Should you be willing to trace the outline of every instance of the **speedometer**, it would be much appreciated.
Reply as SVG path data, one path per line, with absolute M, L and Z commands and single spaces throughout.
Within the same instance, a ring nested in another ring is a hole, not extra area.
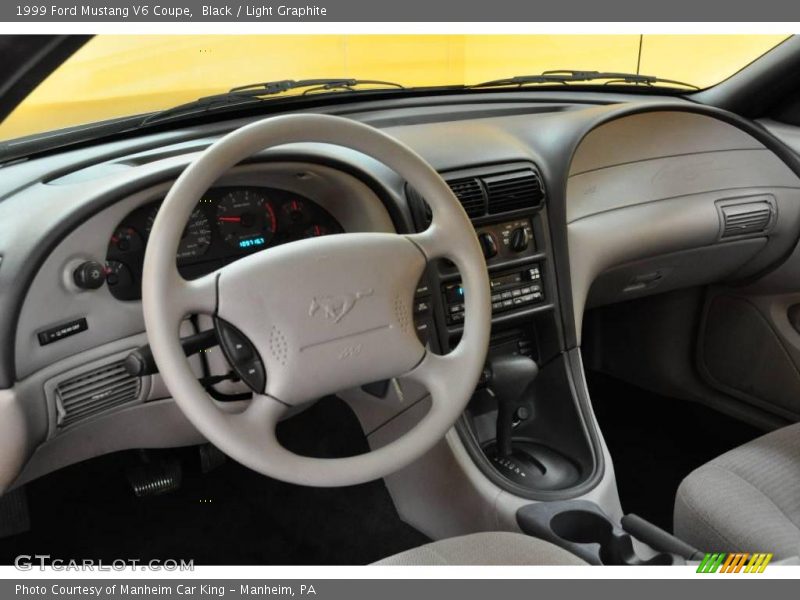
M 178 260 L 184 260 L 199 257 L 205 254 L 211 243 L 211 227 L 208 219 L 204 212 L 197 207 L 192 213 L 188 223 L 183 231 L 179 245 L 177 256 Z M 146 231 L 149 237 L 149 235 L 158 210 L 158 206 L 150 214 L 147 220 Z
M 276 216 L 270 200 L 264 195 L 256 190 L 246 189 L 237 189 L 224 194 L 217 205 L 217 226 L 225 242 L 234 247 L 242 249 L 259 248 L 269 244 L 277 228 Z

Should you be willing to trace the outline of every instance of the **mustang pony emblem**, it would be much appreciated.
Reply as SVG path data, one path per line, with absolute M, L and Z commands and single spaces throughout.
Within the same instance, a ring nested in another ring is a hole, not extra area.
M 308 312 L 309 316 L 312 316 L 320 310 L 321 310 L 324 317 L 337 323 L 350 311 L 359 299 L 373 295 L 373 289 L 368 289 L 363 291 L 358 291 L 354 293 L 334 296 L 327 296 L 313 297 Z

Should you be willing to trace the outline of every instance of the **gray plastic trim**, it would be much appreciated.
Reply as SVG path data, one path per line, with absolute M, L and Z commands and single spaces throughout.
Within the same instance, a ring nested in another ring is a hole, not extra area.
M 4 493 L 12 483 L 33 451 L 35 432 L 31 431 L 31 419 L 26 413 L 25 407 L 13 389 L 0 390 L 0 494 Z
M 746 239 L 674 252 L 630 262 L 605 270 L 593 282 L 588 295 L 587 307 L 600 306 L 653 294 L 659 294 L 673 290 L 703 284 L 719 278 L 734 278 L 750 260 L 765 248 L 768 242 L 766 236 L 752 239 Z
M 794 188 L 799 186 L 798 178 L 779 160 L 769 151 L 765 149 L 707 152 L 701 155 L 685 155 L 666 158 L 660 158 L 610 167 L 570 177 L 567 190 L 568 198 L 568 224 L 599 213 L 676 197 L 726 190 L 735 195 L 746 195 L 750 189 L 759 187 L 772 188 Z
M 100 417 L 75 426 L 38 447 L 13 485 L 17 487 L 56 470 L 95 457 L 127 449 L 180 447 L 205 443 L 205 439 L 191 424 L 171 398 L 132 406 Z
M 800 231 L 800 179 L 782 160 L 747 133 L 732 125 L 707 115 L 664 111 L 630 115 L 602 124 L 587 134 L 574 153 L 567 185 L 567 228 L 573 315 L 576 337 L 580 344 L 583 313 L 591 286 L 602 273 L 627 263 L 719 243 L 719 216 L 715 203 L 761 195 L 775 197 L 778 215 L 769 234 L 770 242 L 754 262 L 756 266 L 778 260 L 792 248 Z M 730 274 L 733 265 L 720 260 L 720 270 L 708 272 L 701 282 L 687 275 L 686 284 L 709 283 Z M 674 278 L 671 288 L 680 287 L 680 278 Z M 742 266 L 753 256 L 743 258 Z M 620 293 L 617 300 L 627 297 Z M 613 299 L 606 295 L 603 302 Z
M 614 166 L 656 159 L 728 151 L 765 149 L 764 145 L 740 129 L 701 114 L 686 112 L 662 111 L 657 113 L 636 114 L 606 123 L 593 130 L 582 140 L 570 166 L 570 176 Z

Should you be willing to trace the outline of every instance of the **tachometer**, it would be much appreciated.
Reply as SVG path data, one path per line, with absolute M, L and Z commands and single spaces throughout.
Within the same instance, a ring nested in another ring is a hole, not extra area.
M 274 209 L 269 199 L 264 195 L 254 190 L 246 189 L 237 189 L 224 194 L 217 205 L 217 226 L 224 240 L 231 246 L 242 249 L 259 248 L 269 244 L 277 228 L 277 222 Z
M 192 212 L 188 223 L 183 232 L 179 245 L 177 256 L 178 260 L 184 260 L 199 257 L 205 254 L 211 243 L 211 227 L 208 218 L 202 210 L 198 208 Z M 146 229 L 148 236 L 150 232 L 158 210 L 157 206 L 148 217 Z

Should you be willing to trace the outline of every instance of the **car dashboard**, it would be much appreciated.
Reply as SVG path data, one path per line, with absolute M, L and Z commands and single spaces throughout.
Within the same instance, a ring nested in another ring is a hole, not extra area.
M 683 287 L 758 275 L 792 251 L 800 231 L 800 180 L 778 144 L 756 125 L 730 115 L 674 99 L 652 97 L 581 97 L 551 93 L 533 101 L 523 94 L 509 94 L 500 102 L 457 97 L 450 104 L 416 101 L 377 106 L 357 104 L 330 110 L 381 128 L 419 153 L 443 176 L 469 216 L 483 250 L 492 290 L 492 345 L 489 353 L 520 353 L 546 365 L 580 346 L 583 309 Z M 203 441 L 172 402 L 158 374 L 133 379 L 124 373 L 124 358 L 147 343 L 141 304 L 142 267 L 150 229 L 172 184 L 188 163 L 223 134 L 249 122 L 249 118 L 110 142 L 4 166 L 0 206 L 0 385 L 14 411 L 0 420 L 7 458 L 0 487 L 25 481 L 84 458 L 124 448 L 181 445 Z M 175 260 L 182 275 L 191 280 L 248 255 L 302 239 L 359 232 L 409 233 L 426 229 L 430 217 L 425 200 L 409 183 L 372 158 L 345 148 L 309 143 L 269 149 L 236 166 L 203 195 L 185 228 Z M 414 317 L 419 337 L 435 352 L 447 352 L 461 339 L 464 290 L 455 266 L 441 259 L 429 265 L 414 294 Z M 365 431 L 372 431 L 404 411 L 422 393 L 407 387 L 397 403 L 379 414 L 363 408 L 366 401 L 388 397 L 390 382 L 379 382 L 344 394 L 359 413 Z M 590 488 L 602 474 L 600 441 L 592 438 L 575 456 L 583 486 Z M 199 378 L 229 371 L 222 353 L 212 351 L 191 358 Z M 735 229 L 742 208 L 768 212 L 762 227 Z M 468 424 L 476 458 L 490 435 L 479 417 Z M 230 380 L 213 388 L 219 399 L 242 398 L 242 384 Z M 187 319 L 180 334 L 188 336 L 212 327 L 209 317 Z M 101 270 L 99 286 L 76 276 L 88 263 Z

